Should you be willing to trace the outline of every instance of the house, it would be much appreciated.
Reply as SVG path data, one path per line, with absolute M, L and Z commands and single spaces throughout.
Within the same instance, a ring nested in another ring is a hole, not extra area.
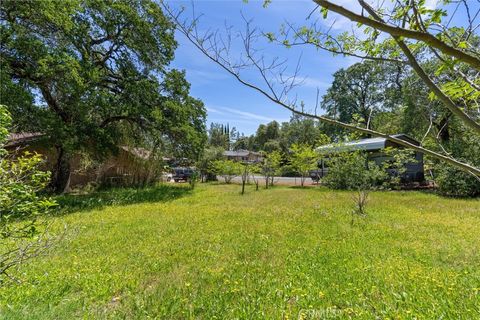
M 263 157 L 260 152 L 256 152 L 245 150 L 238 150 L 234 151 L 226 151 L 222 154 L 226 157 L 228 161 L 229 160 L 254 163 L 263 161 Z
M 151 152 L 143 148 L 123 146 L 118 146 L 116 152 L 108 156 L 100 162 L 85 158 L 81 153 L 77 153 L 72 156 L 70 160 L 70 177 L 68 187 L 66 191 L 83 187 L 91 183 L 98 184 L 118 186 L 129 185 L 138 185 L 156 181 L 160 174 L 158 168 L 160 167 L 150 160 Z M 57 158 L 57 150 L 51 146 L 43 139 L 44 135 L 40 133 L 15 133 L 10 134 L 5 145 L 5 149 L 11 154 L 21 154 L 27 152 L 41 154 L 46 159 L 41 169 L 53 172 Z
M 336 153 L 361 150 L 367 152 L 369 161 L 374 161 L 377 165 L 381 165 L 388 161 L 392 161 L 393 157 L 385 153 L 384 148 L 393 148 L 404 149 L 404 147 L 388 139 L 379 137 L 375 137 L 353 141 L 338 145 L 332 144 L 319 147 L 316 150 L 324 156 L 319 162 L 319 168 L 316 172 L 318 179 L 328 174 L 328 157 Z M 416 160 L 405 164 L 406 171 L 401 177 L 403 182 L 424 182 L 424 171 L 423 154 L 420 152 L 412 150 L 412 157 Z M 391 135 L 392 137 L 403 140 L 418 146 L 420 143 L 414 139 L 404 134 Z M 394 169 L 387 169 L 390 174 L 395 174 Z

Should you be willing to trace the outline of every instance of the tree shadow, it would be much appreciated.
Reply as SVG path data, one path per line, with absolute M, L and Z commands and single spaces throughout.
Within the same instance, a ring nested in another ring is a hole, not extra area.
M 166 185 L 158 185 L 156 186 L 141 188 L 115 188 L 99 190 L 88 194 L 77 195 L 73 194 L 62 195 L 55 198 L 58 204 L 57 210 L 54 210 L 54 215 L 62 215 L 75 212 L 101 209 L 107 206 L 120 205 L 126 205 L 140 203 L 144 203 L 165 202 L 172 201 L 192 193 L 192 191 L 188 186 Z
M 292 186 L 288 186 L 288 188 L 293 189 L 298 189 L 303 190 L 312 189 L 314 188 L 319 189 L 319 186 L 317 185 L 313 185 L 309 184 L 308 186 L 306 183 L 303 187 L 299 185 Z

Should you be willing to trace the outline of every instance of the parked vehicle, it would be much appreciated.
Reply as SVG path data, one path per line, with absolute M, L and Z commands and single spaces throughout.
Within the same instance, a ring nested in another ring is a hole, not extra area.
M 162 175 L 162 182 L 171 182 L 173 179 L 173 174 L 174 173 L 166 171 L 168 172 L 163 172 Z
M 183 181 L 188 181 L 193 174 L 194 172 L 193 168 L 187 167 L 175 167 L 177 168 L 173 168 L 174 172 L 173 176 L 173 180 L 176 182 Z
M 309 172 L 310 178 L 311 178 L 313 182 L 318 183 L 320 180 L 322 178 L 327 174 L 328 170 L 327 168 L 322 168 L 324 169 L 318 168 L 320 169 L 310 170 Z

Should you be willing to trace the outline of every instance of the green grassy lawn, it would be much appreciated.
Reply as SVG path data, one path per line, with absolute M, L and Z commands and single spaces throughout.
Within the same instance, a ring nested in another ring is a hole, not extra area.
M 240 186 L 200 185 L 194 192 L 173 186 L 128 193 L 107 193 L 78 199 L 66 198 L 60 200 L 74 209 L 52 219 L 58 229 L 65 223 L 68 227 L 68 237 L 53 251 L 23 267 L 23 283 L 0 289 L 0 317 L 5 319 L 142 318 L 261 319 L 299 318 L 328 319 L 370 319 L 374 318 L 407 319 L 478 319 L 480 315 L 480 200 L 448 199 L 420 192 L 376 192 L 371 194 L 367 217 L 351 224 L 352 193 L 315 188 L 304 189 L 281 187 L 255 192 L 251 186 L 246 195 L 240 196 Z

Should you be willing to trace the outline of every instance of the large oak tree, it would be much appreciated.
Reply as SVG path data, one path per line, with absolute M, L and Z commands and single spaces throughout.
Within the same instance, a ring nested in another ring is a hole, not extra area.
M 53 175 L 52 186 L 55 191 L 62 192 L 68 184 L 70 173 L 69 160 L 74 152 L 83 151 L 100 158 L 113 151 L 119 143 L 131 143 L 151 147 L 170 147 L 176 153 L 194 157 L 200 152 L 205 140 L 205 110 L 202 102 L 189 96 L 189 85 L 183 72 L 169 69 L 177 43 L 174 38 L 174 26 L 154 1 L 145 0 L 129 1 L 80 0 L 58 1 L 14 1 L 6 0 L 1 2 L 0 12 L 1 56 L 1 103 L 9 106 L 17 130 L 27 130 L 43 133 L 46 140 L 57 149 L 58 158 Z

